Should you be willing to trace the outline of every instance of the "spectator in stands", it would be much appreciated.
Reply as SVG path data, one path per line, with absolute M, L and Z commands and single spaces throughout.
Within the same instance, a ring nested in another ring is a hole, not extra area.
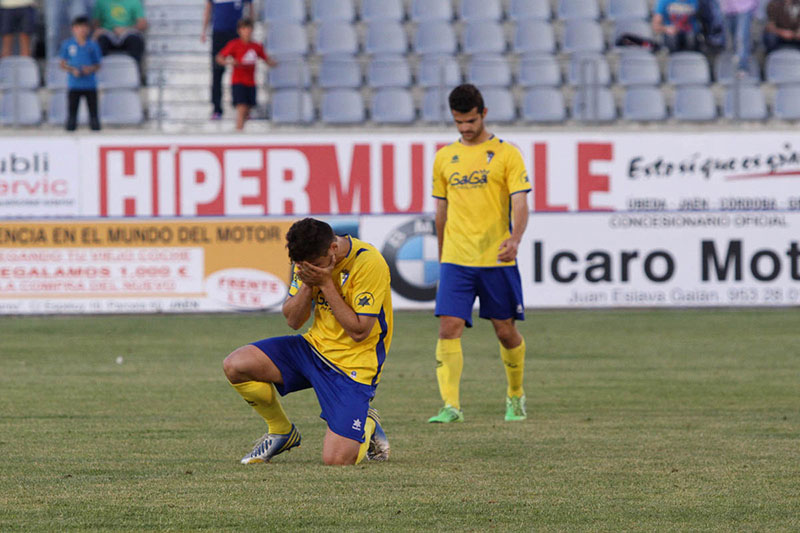
M 237 24 L 243 15 L 244 5 L 248 5 L 247 17 L 253 19 L 254 13 L 252 0 L 207 0 L 203 20 L 201 36 L 201 42 L 206 42 L 209 23 L 212 23 L 212 44 L 211 48 L 212 60 L 212 74 L 211 101 L 213 105 L 212 120 L 217 120 L 221 118 L 223 112 L 222 103 L 222 79 L 225 68 L 216 62 L 216 56 L 225 46 L 230 41 L 237 38 Z
M 764 42 L 768 53 L 780 47 L 787 47 L 800 48 L 800 0 L 771 0 L 767 7 L 767 22 L 764 33 Z
M 751 31 L 751 24 L 756 11 L 759 5 L 759 0 L 720 0 L 723 13 L 724 13 L 729 32 L 734 45 L 738 69 L 740 73 L 747 73 L 752 46 Z
M 697 0 L 658 0 L 654 13 L 652 23 L 655 35 L 663 34 L 665 46 L 672 52 L 687 50 L 696 50 L 698 46 L 697 38 L 699 27 L 696 15 L 697 9 Z
M 5 57 L 12 55 L 15 35 L 19 35 L 19 54 L 23 56 L 31 56 L 31 36 L 36 32 L 36 15 L 35 0 L 0 0 L 0 35 L 2 35 L 2 50 L 0 56 Z
M 126 53 L 140 63 L 145 49 L 143 33 L 147 27 L 144 10 L 140 0 L 97 0 L 93 9 L 93 16 L 96 28 L 95 37 L 104 55 L 117 51 Z
M 253 23 L 250 18 L 243 18 L 237 23 L 238 38 L 231 41 L 216 56 L 217 63 L 223 67 L 229 64 L 233 65 L 232 88 L 233 103 L 237 111 L 237 117 L 236 126 L 237 130 L 242 130 L 247 119 L 251 108 L 256 105 L 255 67 L 259 57 L 272 67 L 277 64 L 273 59 L 266 55 L 262 45 L 252 41 Z
M 89 19 L 84 16 L 79 16 L 72 21 L 72 31 L 73 37 L 64 41 L 59 54 L 61 68 L 68 72 L 68 114 L 66 129 L 73 132 L 76 128 L 79 104 L 81 98 L 86 98 L 90 117 L 90 126 L 92 130 L 100 130 L 98 107 L 97 85 L 95 73 L 101 67 L 102 55 L 99 45 L 94 41 L 89 39 L 90 31 Z

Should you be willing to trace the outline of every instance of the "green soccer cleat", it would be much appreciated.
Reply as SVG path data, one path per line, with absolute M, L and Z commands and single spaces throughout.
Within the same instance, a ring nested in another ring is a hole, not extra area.
M 258 440 L 251 452 L 241 459 L 241 464 L 268 463 L 272 457 L 301 444 L 301 435 L 293 424 L 289 434 L 271 434 L 267 433 Z
M 457 409 L 449 405 L 446 405 L 439 410 L 438 414 L 432 417 L 427 421 L 430 423 L 442 423 L 463 422 L 464 420 L 463 412 L 459 409 Z
M 375 421 L 375 428 L 370 439 L 368 450 L 365 458 L 370 461 L 384 461 L 388 460 L 390 448 L 389 442 L 383 429 L 380 423 L 380 418 L 377 411 L 373 408 L 369 408 L 367 416 Z
M 505 421 L 519 421 L 527 419 L 526 406 L 526 396 L 524 395 L 516 396 L 506 397 L 506 404 Z

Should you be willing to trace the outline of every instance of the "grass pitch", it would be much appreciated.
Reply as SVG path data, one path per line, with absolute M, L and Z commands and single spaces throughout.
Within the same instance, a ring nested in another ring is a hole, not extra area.
M 233 348 L 259 338 L 290 333 L 279 315 L 0 318 L 0 531 L 552 531 L 798 531 L 800 523 L 800 310 L 774 311 L 530 312 L 520 327 L 527 340 L 526 384 L 529 419 L 521 423 L 503 422 L 505 379 L 492 329 L 483 320 L 464 336 L 465 368 L 462 383 L 464 424 L 443 426 L 424 423 L 440 406 L 432 359 L 438 322 L 428 313 L 397 313 L 394 341 L 376 401 L 393 449 L 389 463 L 340 468 L 321 465 L 321 443 L 325 428 L 313 392 L 306 391 L 283 398 L 285 409 L 304 435 L 302 447 L 277 457 L 272 464 L 243 466 L 237 462 L 264 430 L 264 424 L 224 380 L 220 361 Z

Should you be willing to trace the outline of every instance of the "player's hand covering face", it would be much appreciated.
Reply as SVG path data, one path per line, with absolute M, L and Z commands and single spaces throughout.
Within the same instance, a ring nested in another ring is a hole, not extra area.
M 328 282 L 332 282 L 332 274 L 335 264 L 335 258 L 333 250 L 329 250 L 328 255 L 322 257 L 312 262 L 304 261 L 297 263 L 297 274 L 299 278 L 304 284 L 319 287 Z

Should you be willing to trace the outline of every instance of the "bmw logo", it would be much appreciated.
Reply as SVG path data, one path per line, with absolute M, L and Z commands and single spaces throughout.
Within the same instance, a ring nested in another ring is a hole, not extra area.
M 388 236 L 382 252 L 390 268 L 391 280 L 391 286 L 398 294 L 408 299 L 418 301 L 430 301 L 435 300 L 439 275 L 438 248 L 435 223 L 433 217 L 422 217 L 406 223 L 393 230 Z

